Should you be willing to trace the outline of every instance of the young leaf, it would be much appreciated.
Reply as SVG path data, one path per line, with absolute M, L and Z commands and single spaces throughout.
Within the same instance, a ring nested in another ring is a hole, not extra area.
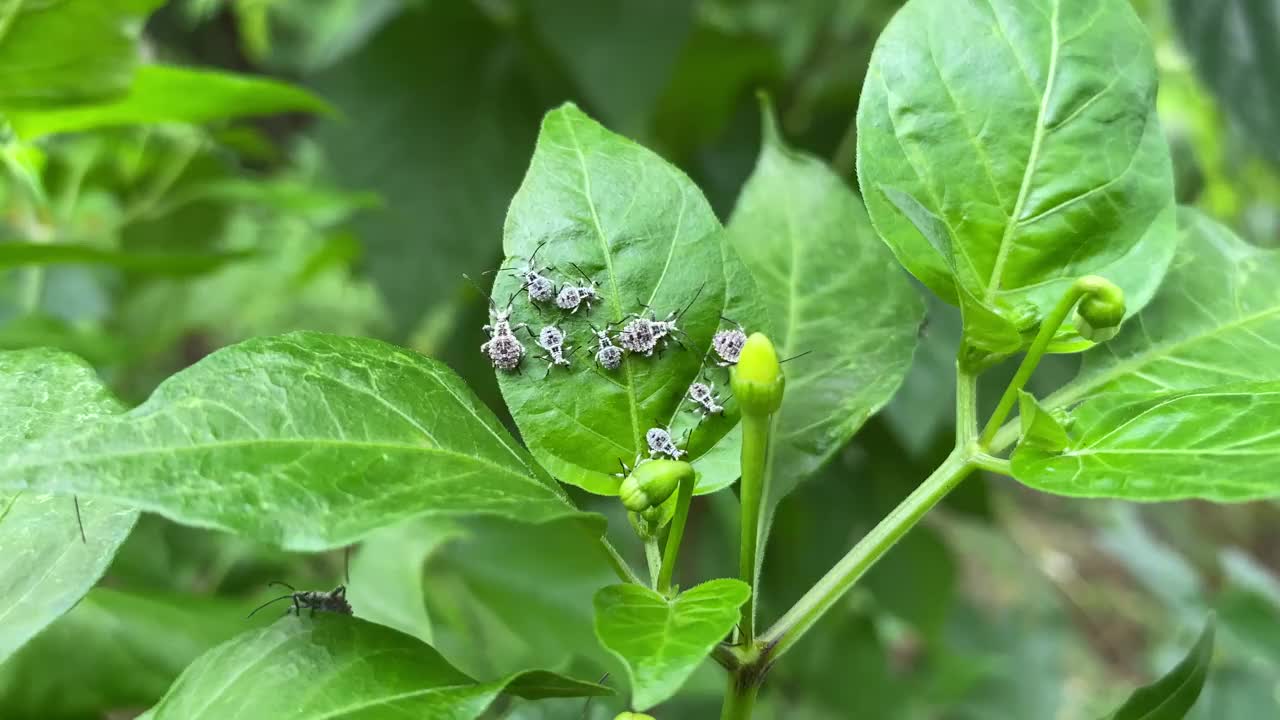
M 596 632 L 601 644 L 619 658 L 627 667 L 633 690 L 633 707 L 643 711 L 672 697 L 717 644 L 727 637 L 739 620 L 739 609 L 750 596 L 750 586 L 736 579 L 719 579 L 704 583 L 681 593 L 671 601 L 648 588 L 633 584 L 604 587 L 595 596 Z
M 347 594 L 356 616 L 395 629 L 429 643 L 433 642 L 432 623 L 427 611 L 424 583 L 424 565 L 428 558 L 449 542 L 464 534 L 462 527 L 448 520 L 431 522 L 415 520 L 397 526 L 380 530 L 366 538 L 351 558 L 350 571 L 351 580 Z
M 127 91 L 139 54 L 137 44 L 145 18 L 165 0 L 8 0 L 0 12 L 0 109 L 53 107 L 109 98 Z
M 1165 675 L 1154 683 L 1136 690 L 1122 706 L 1104 720 L 1181 720 L 1186 717 L 1196 703 L 1207 678 L 1214 648 L 1214 620 L 1212 616 L 1207 622 L 1196 644 L 1191 648 L 1186 657 Z
M 252 340 L 219 351 L 165 381 L 144 404 L 127 413 L 51 436 L 18 449 L 0 461 L 0 488 L 54 490 L 121 499 L 187 524 L 227 530 L 290 549 L 315 551 L 346 545 L 373 530 L 416 516 L 490 514 L 536 523 L 567 516 L 592 517 L 576 511 L 553 481 L 546 476 L 447 366 L 380 341 L 304 332 Z
M 1047 450 L 1042 443 L 1022 444 L 1011 457 L 1014 477 L 1032 488 L 1061 495 L 1115 498 L 1136 501 L 1159 501 L 1197 498 L 1225 502 L 1280 497 L 1280 390 L 1280 381 L 1211 387 L 1164 395 L 1136 394 L 1108 394 L 1089 399 L 1072 411 L 1072 424 L 1077 437 L 1063 453 Z
M 858 172 L 872 222 L 903 264 L 933 291 L 955 303 L 962 287 L 991 311 L 1012 320 L 1018 307 L 1030 305 L 1042 316 L 1058 300 L 1068 283 L 1083 274 L 1101 272 L 1124 259 L 1145 236 L 1158 240 L 1172 234 L 1173 181 L 1168 150 L 1153 106 L 1156 84 L 1154 58 L 1143 26 L 1128 3 L 1111 0 L 1004 0 L 959 4 L 945 0 L 910 0 L 894 19 L 877 42 L 858 114 Z M 923 231 L 884 188 L 910 196 L 945 228 L 947 252 L 939 252 Z
M 215 71 L 159 65 L 147 65 L 138 69 L 126 95 L 100 103 L 49 109 L 14 112 L 6 115 L 15 132 L 24 139 L 31 140 L 54 133 L 76 132 L 114 126 L 178 123 L 200 124 L 239 117 L 277 114 L 285 112 L 329 113 L 330 106 L 307 90 L 272 79 Z
M 1062 424 L 1040 405 L 1034 396 L 1024 391 L 1019 392 L 1019 417 L 1022 428 L 1021 442 L 1026 445 L 1033 446 L 1049 452 L 1059 452 L 1067 448 L 1071 442 L 1070 438 Z
M 495 682 L 479 683 L 455 668 L 430 646 L 396 631 L 353 618 L 320 614 L 315 617 L 287 617 L 268 627 L 249 631 L 206 653 L 185 670 L 160 702 L 142 717 L 152 720 L 210 720 L 234 717 L 270 717 L 276 720 L 320 720 L 324 718 L 386 717 L 429 717 L 444 720 L 471 720 L 480 716 L 502 691 L 528 698 L 599 696 L 611 694 L 607 688 L 541 671 L 517 674 Z
M 84 524 L 84 541 L 80 535 L 73 498 L 67 495 L 47 495 L 21 491 L 0 492 L 0 546 L 11 550 L 0 554 L 0 661 L 76 604 L 100 578 L 137 520 L 138 511 L 103 500 L 81 498 L 79 510 Z M 27 350 L 0 353 L 0 455 L 12 454 L 23 444 L 61 430 L 101 420 L 124 409 L 101 384 L 91 367 L 69 354 L 47 350 Z
M 1081 372 L 1072 382 L 1045 400 L 1046 407 L 1067 407 L 1082 399 L 1108 393 L 1164 393 L 1235 382 L 1280 380 L 1280 293 L 1274 280 L 1280 273 L 1280 252 L 1252 246 L 1221 225 L 1194 210 L 1184 209 L 1179 216 L 1184 229 L 1179 253 L 1161 290 L 1143 312 L 1127 323 L 1120 335 L 1085 355 Z
M 685 399 L 687 389 L 710 364 L 710 341 L 731 303 L 719 223 L 700 191 L 687 177 L 653 153 L 603 128 L 570 104 L 546 114 L 527 176 L 511 203 L 504 232 L 505 268 L 523 268 L 538 249 L 536 264 L 559 283 L 587 284 L 574 265 L 598 284 L 599 302 L 564 315 L 549 303 L 540 316 L 520 290 L 523 280 L 511 271 L 501 272 L 492 292 L 495 305 L 503 309 L 513 297 L 513 321 L 538 327 L 558 322 L 576 352 L 570 368 L 551 368 L 534 358 L 537 346 L 523 335 L 531 350 L 521 373 L 500 373 L 503 396 L 533 453 L 560 479 L 600 494 L 616 494 L 618 461 L 633 462 L 638 454 L 649 455 L 645 434 L 652 427 L 670 427 L 678 441 L 699 422 Z M 610 372 L 595 364 L 593 326 L 618 325 L 648 304 L 659 319 L 684 311 L 677 321 L 684 350 L 673 343 L 659 356 L 629 355 L 618 370 Z M 690 456 L 695 461 L 725 436 L 737 421 L 734 412 L 702 420 L 692 441 Z M 700 465 L 702 490 L 722 486 L 736 479 L 736 473 L 723 474 L 724 464 Z M 738 323 L 757 325 L 758 317 L 734 317 Z
M 813 353 L 786 365 L 787 385 L 783 404 L 776 416 L 770 458 L 771 502 L 775 503 L 825 463 L 896 391 L 910 366 L 923 313 L 923 301 L 893 257 L 877 239 L 858 197 L 820 160 L 788 148 L 779 134 L 770 108 L 763 109 L 764 141 L 755 170 L 746 184 L 727 227 L 726 237 L 756 280 L 761 299 L 769 310 L 773 339 L 782 358 Z

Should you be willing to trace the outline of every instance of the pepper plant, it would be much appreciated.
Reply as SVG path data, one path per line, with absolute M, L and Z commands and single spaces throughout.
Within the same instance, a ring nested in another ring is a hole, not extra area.
M 405 521 L 479 517 L 515 520 L 529 531 L 555 524 L 608 560 L 617 582 L 591 588 L 595 635 L 624 673 L 606 684 L 532 668 L 480 681 L 458 669 L 428 643 L 360 606 L 358 572 L 350 596 L 357 618 L 320 612 L 255 625 L 194 661 L 144 718 L 481 717 L 503 695 L 531 700 L 627 693 L 628 718 L 657 717 L 700 665 L 714 661 L 726 674 L 722 719 L 749 719 L 774 667 L 815 632 L 871 567 L 967 477 L 982 472 L 1055 495 L 1148 502 L 1193 499 L 1236 503 L 1280 496 L 1280 259 L 1175 201 L 1170 156 L 1155 110 L 1157 70 L 1146 32 L 1125 0 L 909 0 L 874 48 L 857 119 L 857 189 L 821 161 L 787 147 L 765 100 L 760 158 L 724 225 L 696 185 L 657 154 L 610 131 L 570 103 L 546 114 L 528 170 L 502 228 L 505 259 L 495 271 L 489 307 L 534 331 L 512 335 L 526 350 L 514 370 L 495 370 L 519 440 L 445 364 L 381 341 L 308 332 L 253 339 L 221 350 L 174 375 L 132 410 L 113 398 L 86 363 L 62 351 L 30 350 L 0 354 L 5 548 L 0 657 L 10 654 L 87 593 L 142 511 L 295 551 L 337 551 Z M 925 312 L 925 292 L 960 308 L 964 329 L 954 357 L 956 441 L 947 458 L 783 614 L 764 617 L 759 589 L 773 516 L 787 495 L 822 468 L 899 389 L 912 362 Z M 699 577 L 681 554 L 696 496 L 735 494 L 739 525 L 736 575 Z M 1163 679 L 1136 692 L 1111 718 L 1183 718 L 1197 699 L 1213 651 L 1213 625 L 1208 621 L 1200 640 Z M 629 348 L 616 370 L 591 360 L 601 342 L 636 322 L 669 322 L 651 353 Z M 533 264 L 561 284 L 595 288 L 595 301 L 567 312 L 534 300 L 519 270 Z M 1052 392 L 1033 395 L 1027 383 L 1047 354 L 1083 354 L 1079 374 Z M 532 336 L 549 324 L 564 332 L 567 365 L 540 362 Z M 1011 363 L 1017 368 L 991 408 L 980 408 L 978 388 Z M 723 357 L 712 344 L 716 333 L 740 327 L 750 334 L 738 357 Z M 564 485 L 611 499 L 612 517 L 579 509 Z M 689 388 L 699 381 L 714 388 L 716 412 L 689 400 Z M 80 498 L 86 545 L 70 529 L 68 494 Z M 670 433 L 676 452 L 659 452 L 646 438 L 653 428 Z M 10 114 L 18 128 L 75 117 Z M 405 540 L 376 546 L 385 555 L 426 552 Z M 634 535 L 646 562 L 625 550 Z

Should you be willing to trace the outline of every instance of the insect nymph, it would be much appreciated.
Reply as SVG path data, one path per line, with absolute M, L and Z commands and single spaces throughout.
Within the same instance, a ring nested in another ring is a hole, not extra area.
M 570 364 L 568 357 L 574 350 L 566 345 L 563 331 L 553 324 L 542 328 L 536 337 L 537 344 L 544 350 L 545 354 L 539 358 L 548 361 L 548 375 L 552 368 L 559 366 L 568 368 Z
M 674 460 L 678 460 L 685 455 L 686 451 L 680 450 L 668 430 L 663 428 L 651 428 L 646 433 L 645 437 L 651 457 L 665 456 Z
M 703 291 L 700 287 L 693 299 L 682 310 L 669 313 L 665 319 L 658 320 L 650 307 L 645 306 L 645 313 L 633 313 L 630 320 L 623 328 L 619 335 L 619 341 L 623 348 L 632 353 L 651 356 L 655 350 L 664 349 L 670 341 L 684 347 L 677 336 L 684 333 L 678 326 L 678 322 L 692 306 Z
M 570 263 L 587 284 L 579 286 L 567 283 L 561 288 L 555 298 L 557 307 L 565 311 L 576 313 L 580 306 L 585 305 L 587 310 L 591 310 L 591 303 L 599 301 L 598 283 L 587 276 L 576 264 Z
M 736 365 L 747 340 L 745 328 L 731 320 L 722 317 L 721 319 L 737 327 L 717 331 L 713 337 L 712 347 L 720 359 L 717 364 L 721 367 L 727 367 Z
M 514 326 L 510 321 L 513 296 L 504 309 L 499 310 L 490 300 L 491 324 L 484 325 L 483 329 L 491 338 L 480 346 L 481 352 L 486 354 L 495 368 L 507 371 L 513 371 L 518 369 L 525 352 L 524 346 L 515 335 L 515 330 L 527 328 L 527 324 L 521 323 Z
M 725 407 L 719 403 L 719 399 L 715 392 L 715 383 L 698 381 L 691 384 L 687 391 L 686 397 L 697 406 L 694 411 L 699 412 L 704 416 L 715 414 L 723 414 Z
M 507 269 L 522 279 L 522 288 L 532 303 L 545 303 L 556 299 L 556 287 L 552 279 L 542 273 L 554 269 L 549 266 L 538 268 L 536 264 L 536 256 L 548 242 L 543 240 L 538 246 L 527 261 L 524 268 Z
M 623 358 L 623 351 L 615 345 L 609 334 L 609 327 L 602 330 L 591 326 L 596 338 L 595 362 L 607 371 L 617 370 L 621 365 Z
M 282 600 L 292 600 L 292 605 L 286 614 L 294 614 L 300 616 L 303 610 L 309 610 L 313 618 L 317 611 L 349 615 L 353 614 L 353 609 L 345 598 L 346 589 L 345 585 L 340 585 L 330 592 L 318 591 L 299 591 L 292 586 L 280 581 L 273 581 L 268 585 L 279 585 L 290 590 L 290 593 L 270 600 L 256 608 L 249 614 L 249 618 L 266 607 Z

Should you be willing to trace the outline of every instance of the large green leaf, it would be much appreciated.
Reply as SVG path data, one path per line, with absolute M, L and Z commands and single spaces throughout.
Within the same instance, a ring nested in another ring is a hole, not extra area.
M 1194 0 L 1171 0 L 1173 14 L 1180 38 L 1189 52 L 1198 73 L 1220 100 L 1227 111 L 1246 131 L 1273 163 L 1280 164 L 1280 77 L 1273 71 L 1280 63 L 1280 43 L 1275 42 L 1280 33 L 1280 6 L 1273 0 L 1221 0 L 1211 3 Z
M 429 643 L 433 642 L 432 622 L 427 611 L 424 581 L 424 565 L 427 559 L 447 543 L 464 533 L 457 523 L 446 519 L 432 521 L 414 520 L 376 532 L 364 540 L 351 560 L 350 571 L 351 579 L 347 595 L 358 617 L 396 629 Z
M 0 545 L 11 550 L 0 554 L 0 661 L 72 607 L 102 576 L 120 544 L 125 540 L 137 519 L 137 511 L 103 500 L 86 499 L 79 504 L 85 532 L 82 542 L 71 497 L 20 491 L 0 491 Z M 67 354 L 46 349 L 0 353 L 0 455 L 9 455 L 23 444 L 70 427 L 99 421 L 123 409 L 84 362 Z
M 123 499 L 186 524 L 228 530 L 291 549 L 318 550 L 345 545 L 380 527 L 422 515 L 493 514 L 535 523 L 580 514 L 447 366 L 385 343 L 312 332 L 251 340 L 217 352 L 163 383 L 144 404 L 128 413 L 27 445 L 0 461 L 0 487 L 52 490 Z
M 1183 720 L 1194 706 L 1206 681 L 1213 655 L 1214 639 L 1214 623 L 1212 618 L 1206 624 L 1197 642 L 1189 651 L 1185 658 L 1155 683 L 1139 689 L 1114 713 L 1108 716 L 1105 720 Z
M 452 666 L 430 646 L 402 633 L 357 619 L 323 614 L 310 618 L 287 617 L 266 628 L 249 631 L 206 653 L 185 671 L 158 705 L 142 717 L 152 720 L 220 720 L 230 717 L 268 717 L 278 720 L 360 719 L 419 717 L 459 720 L 477 718 L 503 690 L 524 698 L 575 697 L 611 694 L 607 688 L 539 671 L 517 674 L 499 681 L 479 683 Z
M 187 665 L 214 646 L 244 631 L 246 609 L 242 601 L 157 592 L 142 594 L 95 588 L 75 607 L 0 666 L 0 703 L 7 717 L 52 720 L 80 720 L 127 707 L 147 707 L 159 700 Z
M 1045 400 L 1046 407 L 1066 407 L 1083 399 L 1109 393 L 1163 393 L 1228 383 L 1280 380 L 1280 288 L 1274 280 L 1280 272 L 1280 252 L 1253 247 L 1210 218 L 1186 208 L 1179 215 L 1184 230 L 1178 254 L 1162 288 L 1149 306 L 1125 327 L 1119 336 L 1086 354 L 1078 377 Z
M 923 314 L 923 301 L 890 252 L 878 240 L 858 197 L 818 159 L 790 150 L 780 137 L 770 109 L 764 112 L 764 143 L 754 172 L 747 182 L 728 225 L 727 238 L 752 273 L 769 315 L 775 344 L 783 358 L 812 352 L 787 365 L 787 393 L 775 419 L 770 452 L 771 500 L 774 504 L 820 467 L 894 394 L 910 367 Z
M 128 88 L 139 54 L 137 43 L 145 18 L 165 0 L 1 0 L 0 5 L 0 108 L 34 108 L 65 105 L 103 99 L 122 93 Z
M 576 354 L 571 368 L 545 372 L 545 363 L 526 358 L 524 372 L 500 374 L 502 393 L 530 449 L 558 478 L 600 494 L 615 494 L 620 481 L 614 476 L 620 459 L 631 465 L 639 453 L 649 454 L 644 434 L 652 427 L 670 427 L 677 439 L 698 424 L 689 453 L 696 460 L 723 439 L 738 419 L 733 409 L 699 423 L 685 397 L 688 388 L 712 362 L 707 354 L 721 315 L 735 311 L 735 299 L 749 279 L 735 272 L 733 289 L 726 278 L 734 266 L 726 262 L 719 222 L 699 190 L 688 178 L 653 153 L 603 128 L 570 104 L 547 114 L 525 182 L 512 201 L 504 232 L 506 267 L 521 267 L 544 242 L 536 263 L 558 268 L 550 272 L 558 282 L 585 282 L 575 274 L 574 263 L 599 284 L 600 302 L 563 317 L 553 307 L 539 314 L 519 291 L 522 278 L 503 271 L 494 286 L 494 300 L 501 308 L 515 295 L 513 321 L 537 326 L 559 322 Z M 616 372 L 605 371 L 593 361 L 594 337 L 590 327 L 622 322 L 630 313 L 643 311 L 642 304 L 651 305 L 659 318 L 689 308 L 679 322 L 687 350 L 674 346 L 652 357 L 630 355 Z M 737 478 L 736 467 L 719 462 L 699 464 L 701 491 L 722 487 Z M 737 322 L 759 325 L 755 317 L 734 317 Z
M 601 589 L 595 596 L 596 632 L 602 644 L 626 664 L 632 683 L 634 708 L 645 710 L 673 696 L 717 644 L 725 639 L 740 619 L 739 609 L 750 596 L 750 587 L 735 579 L 717 579 L 694 587 L 669 600 L 651 589 L 636 584 L 614 585 Z
M 331 108 L 322 100 L 306 90 L 269 78 L 163 65 L 147 65 L 138 69 L 126 95 L 103 102 L 80 106 L 16 112 L 5 114 L 18 135 L 28 140 L 55 133 L 74 132 L 114 126 L 183 123 L 199 124 L 239 117 L 295 112 L 326 113 Z
M 873 223 L 903 264 L 935 292 L 955 303 L 965 298 L 1018 329 L 1043 316 L 1075 277 L 1115 269 L 1145 237 L 1158 244 L 1172 233 L 1173 182 L 1169 154 L 1154 109 L 1156 78 L 1153 54 L 1144 28 L 1128 3 L 1117 0 L 996 0 L 956 3 L 949 0 L 912 0 L 899 12 L 877 43 L 858 115 L 859 179 Z M 903 210 L 906 197 L 946 231 L 942 247 L 930 242 L 916 218 Z M 1148 263 L 1146 277 L 1162 269 Z
M 1280 381 L 1226 385 L 1154 396 L 1148 393 L 1103 395 L 1084 401 L 1070 413 L 1069 423 L 1078 430 L 1067 448 L 1059 453 L 1040 444 L 1023 443 L 1012 455 L 1012 472 L 1019 481 L 1037 489 L 1063 495 L 1154 501 L 1199 498 L 1227 502 L 1280 496 L 1280 389 Z

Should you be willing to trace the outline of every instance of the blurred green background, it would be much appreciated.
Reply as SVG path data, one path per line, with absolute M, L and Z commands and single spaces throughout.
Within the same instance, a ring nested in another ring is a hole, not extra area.
M 204 125 L 125 126 L 52 136 L 40 144 L 50 211 L 34 218 L 8 175 L 0 191 L 5 239 L 51 238 L 135 256 L 188 256 L 190 273 L 126 262 L 0 268 L 0 348 L 59 346 L 88 358 L 123 398 L 136 404 L 167 376 L 221 346 L 257 335 L 304 329 L 383 337 L 447 361 L 501 412 L 492 372 L 477 350 L 485 307 L 461 278 L 497 266 L 505 209 L 528 164 L 541 113 L 566 100 L 681 166 L 724 217 L 756 159 L 760 132 L 754 92 L 768 90 L 792 144 L 824 158 L 852 183 L 857 99 L 874 40 L 900 2 L 872 0 L 172 0 L 148 20 L 143 49 L 153 59 L 278 77 L 311 88 L 336 112 Z M 1280 719 L 1280 512 L 1276 504 L 1128 506 L 1039 496 L 999 477 L 971 480 L 893 552 L 771 675 L 758 718 L 1095 719 L 1181 655 L 1211 610 L 1219 615 L 1219 646 L 1210 682 L 1193 717 L 1202 720 Z M 98 590 L 0 667 L 0 719 L 128 718 L 155 702 L 190 659 L 239 631 L 269 579 L 326 588 L 342 577 L 342 557 L 293 555 L 145 516 Z M 387 530 L 356 549 L 352 569 L 351 603 L 380 620 L 429 640 L 462 669 L 484 677 L 534 665 L 594 676 L 619 670 L 594 641 L 589 598 L 610 571 L 564 528 L 489 522 L 416 524 Z M 1280 245 L 1280 0 L 1134 0 L 1154 39 L 1161 73 L 1160 112 L 1174 152 L 1180 201 L 1201 207 L 1259 245 Z M 933 301 L 914 369 L 899 397 L 825 471 L 782 505 L 766 563 L 763 617 L 775 618 L 944 457 L 951 445 L 951 365 L 959 324 L 952 309 Z M 696 501 L 685 547 L 689 579 L 733 575 L 737 501 L 727 492 Z M 680 697 L 655 711 L 662 720 L 717 716 L 722 672 L 708 663 Z M 505 704 L 495 718 L 612 718 L 621 700 Z M 1055 357 L 1035 378 L 1050 387 L 1071 376 L 1072 359 Z M 614 503 L 579 495 L 579 503 L 614 515 Z

